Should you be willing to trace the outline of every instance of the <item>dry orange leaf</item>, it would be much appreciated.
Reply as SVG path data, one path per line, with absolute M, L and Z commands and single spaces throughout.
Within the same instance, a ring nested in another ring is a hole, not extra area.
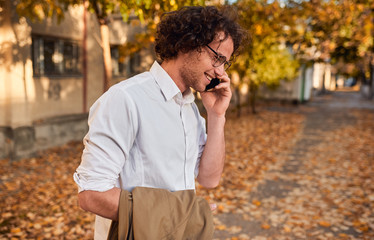
M 214 227 L 218 230 L 222 230 L 220 231 L 225 230 L 226 230 L 227 227 L 224 225 L 218 225 Z
M 261 204 L 261 202 L 257 200 L 253 200 L 252 203 L 257 206 L 260 206 Z
M 330 227 L 331 225 L 332 224 L 326 221 L 320 221 L 319 224 L 320 226 L 325 227 Z
M 292 231 L 290 227 L 286 226 L 284 226 L 283 230 L 288 233 Z
M 224 210 L 224 206 L 222 205 L 218 205 L 217 210 L 221 212 Z
M 21 232 L 21 228 L 12 228 L 11 231 L 11 233 L 17 233 Z
M 270 229 L 271 226 L 268 224 L 265 223 L 261 225 L 261 228 L 266 229 L 264 230 Z
M 363 232 L 367 232 L 369 229 L 370 228 L 366 225 L 364 226 L 359 227 L 359 230 Z

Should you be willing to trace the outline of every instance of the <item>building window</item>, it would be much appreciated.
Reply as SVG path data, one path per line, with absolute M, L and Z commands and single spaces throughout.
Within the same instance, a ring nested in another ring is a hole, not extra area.
M 129 71 L 131 75 L 133 75 L 139 73 L 141 68 L 141 56 L 139 52 L 135 53 L 129 57 L 129 65 L 130 69 Z
M 120 57 L 119 50 L 118 46 L 111 46 L 110 50 L 111 52 L 112 71 L 112 75 L 115 76 L 120 76 L 124 75 L 124 70 L 123 68 L 124 62 Z
M 124 56 L 122 55 L 120 50 L 120 46 L 116 45 L 112 46 L 111 47 L 112 71 L 113 76 L 124 76 L 129 77 L 134 75 L 140 72 L 141 70 L 141 56 L 140 52 L 137 52 L 130 55 L 132 56 Z
M 32 38 L 32 52 L 33 72 L 34 76 L 56 76 L 77 75 L 81 74 L 80 46 L 79 46 L 78 42 L 64 39 L 34 35 Z

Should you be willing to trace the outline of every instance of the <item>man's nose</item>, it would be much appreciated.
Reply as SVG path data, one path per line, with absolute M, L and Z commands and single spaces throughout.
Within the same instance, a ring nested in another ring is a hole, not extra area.
M 215 67 L 214 71 L 216 75 L 221 76 L 225 73 L 224 64 L 221 65 L 217 67 Z

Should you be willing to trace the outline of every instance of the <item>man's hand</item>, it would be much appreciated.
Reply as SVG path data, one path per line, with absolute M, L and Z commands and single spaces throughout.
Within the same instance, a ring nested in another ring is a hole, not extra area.
M 230 86 L 230 79 L 228 76 L 226 72 L 225 71 L 224 75 L 217 77 L 221 79 L 221 83 L 215 87 L 212 91 L 206 92 L 200 92 L 203 104 L 208 114 L 208 115 L 213 114 L 215 116 L 220 117 L 224 116 L 229 105 L 232 94 Z

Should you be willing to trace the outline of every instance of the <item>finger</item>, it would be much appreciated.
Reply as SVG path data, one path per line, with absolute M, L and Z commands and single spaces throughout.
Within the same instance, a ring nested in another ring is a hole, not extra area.
M 230 88 L 230 81 L 222 81 L 219 85 L 215 86 L 214 90 L 215 89 L 225 89 Z
M 232 80 L 228 77 L 227 73 L 226 75 L 219 76 L 219 78 L 221 81 L 222 82 L 229 82 Z
M 214 92 L 223 96 L 230 97 L 230 99 L 232 94 L 231 91 L 231 87 L 229 82 L 225 82 L 225 83 L 220 84 L 215 87 L 213 92 Z

